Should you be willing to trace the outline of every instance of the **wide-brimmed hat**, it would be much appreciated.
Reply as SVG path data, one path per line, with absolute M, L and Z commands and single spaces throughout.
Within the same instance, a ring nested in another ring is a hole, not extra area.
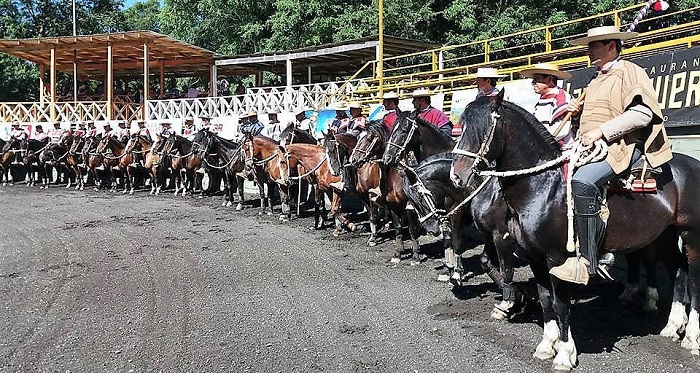
M 87 125 L 91 125 L 90 124 L 94 125 L 94 121 L 90 120 L 83 122 Z
M 162 122 L 161 121 L 160 126 L 169 126 L 172 125 L 168 122 Z
M 12 123 L 13 128 L 15 126 L 20 126 L 20 123 L 16 121 Z
M 575 39 L 571 41 L 571 44 L 576 45 L 587 45 L 592 42 L 596 41 L 607 40 L 619 40 L 624 41 L 635 37 L 639 34 L 636 32 L 623 32 L 619 30 L 617 26 L 602 26 L 594 28 L 588 30 L 586 37 Z
M 138 125 L 139 124 L 144 124 L 147 122 L 144 120 L 136 120 L 136 124 Z
M 61 123 L 59 122 L 54 122 L 53 124 L 54 126 L 59 125 L 60 127 Z
M 253 116 L 257 117 L 258 114 L 257 111 L 253 110 L 251 110 L 247 112 L 245 116 L 246 118 L 249 117 L 253 117 Z
M 336 102 L 333 106 L 333 109 L 337 111 L 344 111 L 349 109 L 349 107 L 346 102 L 342 101 L 338 101 L 340 102 Z
M 498 73 L 497 69 L 493 68 L 478 68 L 476 73 L 475 76 L 477 78 L 493 78 L 497 79 L 505 77 L 505 75 L 498 74 Z
M 118 121 L 116 122 L 117 126 L 126 125 L 126 124 L 125 122 L 120 120 L 121 121 Z
M 78 127 L 82 127 L 86 126 L 86 122 L 82 121 L 80 122 L 78 122 L 77 125 Z
M 199 116 L 200 119 L 211 119 L 211 116 L 210 115 L 205 113 L 201 113 Z
M 194 122 L 194 118 L 191 116 L 187 116 L 184 121 L 187 122 Z
M 388 93 L 384 93 L 382 97 L 382 100 L 391 99 L 398 99 L 399 97 L 399 95 L 395 92 L 386 92 Z
M 277 110 L 273 109 L 271 109 L 267 111 L 267 114 L 270 115 L 275 115 L 279 114 Z
M 103 128 L 107 127 L 111 127 L 111 123 L 107 122 L 103 123 L 102 126 Z
M 412 97 L 429 97 L 432 95 L 430 91 L 427 89 L 423 88 L 419 88 L 419 89 L 414 90 L 412 94 Z
M 533 67 L 524 69 L 520 71 L 520 75 L 525 77 L 532 78 L 536 74 L 547 75 L 551 75 L 556 77 L 559 79 L 568 79 L 572 77 L 572 75 L 566 72 L 559 70 L 558 66 L 551 63 L 537 63 Z
M 348 105 L 349 108 L 352 109 L 362 109 L 362 104 L 358 102 L 350 102 Z

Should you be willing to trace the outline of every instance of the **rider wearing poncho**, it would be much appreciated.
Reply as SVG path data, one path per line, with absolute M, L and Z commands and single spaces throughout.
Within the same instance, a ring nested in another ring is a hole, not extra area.
M 417 112 L 419 117 L 429 122 L 442 132 L 448 135 L 451 135 L 453 126 L 449 119 L 444 112 L 431 106 L 431 93 L 425 89 L 418 89 L 413 92 L 413 103 L 415 112 Z
M 604 233 L 604 227 L 600 215 L 600 199 L 599 188 L 620 174 L 630 169 L 631 165 L 643 155 L 651 167 L 657 167 L 671 160 L 672 156 L 670 143 L 663 125 L 663 118 L 651 80 L 642 68 L 634 63 L 620 59 L 622 42 L 638 35 L 634 32 L 620 32 L 616 26 L 605 26 L 589 29 L 587 36 L 571 41 L 576 45 L 587 45 L 589 58 L 598 71 L 589 84 L 583 105 L 579 105 L 573 100 L 568 108 L 580 122 L 579 137 L 584 145 L 590 145 L 601 139 L 608 143 L 608 152 L 605 160 L 584 165 L 577 169 L 573 176 L 572 184 L 579 249 L 583 257 L 579 262 L 576 258 L 570 258 L 562 265 L 552 268 L 551 273 L 565 280 L 570 280 L 571 274 L 576 272 L 580 266 L 587 266 L 591 275 L 598 273 L 598 252 Z

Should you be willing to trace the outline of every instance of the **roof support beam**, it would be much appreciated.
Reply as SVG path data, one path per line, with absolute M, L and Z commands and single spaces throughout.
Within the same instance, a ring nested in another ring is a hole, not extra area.
M 286 62 L 286 85 L 287 87 L 291 87 L 293 82 L 292 73 L 292 61 L 291 59 L 287 59 Z
M 50 84 L 51 100 L 50 113 L 51 111 L 50 117 L 52 122 L 56 120 L 56 76 L 56 67 L 55 60 L 56 54 L 54 48 L 51 48 L 50 55 Z
M 106 81 L 105 85 L 107 97 L 107 119 L 112 121 L 113 117 L 113 93 L 114 89 L 113 76 L 113 48 L 111 44 L 107 44 L 107 54 Z
M 148 112 L 148 104 L 150 88 L 149 83 L 149 67 L 148 44 L 144 42 L 143 47 L 143 98 L 141 103 L 142 107 L 142 120 L 148 120 L 149 117 Z

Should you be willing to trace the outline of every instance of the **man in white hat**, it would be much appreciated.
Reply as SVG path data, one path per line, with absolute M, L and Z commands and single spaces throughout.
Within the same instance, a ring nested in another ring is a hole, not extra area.
M 117 132 L 113 130 L 110 123 L 108 122 L 106 122 L 102 125 L 103 129 L 102 136 L 99 138 L 109 137 L 107 136 L 112 136 L 116 137 L 116 135 L 112 133 L 114 132 L 115 133 Z
M 26 131 L 22 129 L 19 122 L 15 121 L 12 124 L 12 129 L 10 133 L 10 138 L 17 140 L 19 145 L 19 149 L 23 150 L 27 150 L 28 144 L 28 135 Z M 15 162 L 21 164 L 22 158 L 25 154 L 22 152 L 15 152 Z
M 498 79 L 505 77 L 505 75 L 498 74 L 497 69 L 493 68 L 478 68 L 474 78 L 476 78 L 475 83 L 478 89 L 477 97 L 488 96 L 494 96 L 500 93 L 500 89 L 496 86 Z
M 252 110 L 246 114 L 246 115 L 243 119 L 243 121 L 239 128 L 239 132 L 246 136 L 249 135 L 252 137 L 257 136 L 260 134 L 264 127 L 264 126 L 258 119 L 258 115 L 256 111 Z
M 61 128 L 61 123 L 59 122 L 54 122 L 53 125 L 53 129 L 49 130 L 47 134 L 49 138 L 51 143 L 56 143 L 60 142 L 61 136 L 67 131 Z
M 97 129 L 96 129 L 94 121 L 90 120 L 86 121 L 87 129 L 84 137 L 87 139 L 95 137 L 97 134 Z
M 558 80 L 565 80 L 571 78 L 571 74 L 560 70 L 556 65 L 549 63 L 541 63 L 521 71 L 520 74 L 525 77 L 532 78 L 532 85 L 534 92 L 541 95 L 533 110 L 533 115 L 540 121 L 562 146 L 566 147 L 573 142 L 574 134 L 571 128 L 571 121 L 569 121 L 560 128 L 559 127 L 568 111 L 568 104 L 571 100 L 571 96 L 564 89 L 560 89 L 557 85 Z
M 182 135 L 186 138 L 191 141 L 193 140 L 197 132 L 197 130 L 194 124 L 194 118 L 191 116 L 187 116 L 189 117 L 186 117 L 182 125 Z
M 295 122 L 294 124 L 297 129 L 308 132 L 309 134 L 313 134 L 313 130 L 311 120 L 306 116 L 307 112 L 313 109 L 306 107 L 297 107 L 294 112 L 295 118 Z
M 119 129 L 114 131 L 114 136 L 121 142 L 125 144 L 128 142 L 130 135 L 129 130 L 126 126 L 126 122 L 122 120 L 120 120 L 116 122 L 119 128 Z
M 382 123 L 389 133 L 392 131 L 394 126 L 397 119 L 397 111 L 399 111 L 399 95 L 395 92 L 388 92 L 383 95 L 382 100 L 382 104 L 384 108 L 384 115 L 382 119 Z
M 339 129 L 338 133 L 349 133 L 358 138 L 362 132 L 365 128 L 367 121 L 366 117 L 362 113 L 362 107 L 361 103 L 357 102 L 352 102 L 348 104 L 350 115 L 350 120 L 347 126 L 344 130 Z
M 453 126 L 451 122 L 444 112 L 431 106 L 431 93 L 426 89 L 418 89 L 413 92 L 413 106 L 419 117 L 431 123 L 441 131 L 449 136 L 451 136 Z
M 334 106 L 335 112 L 336 110 L 336 115 L 329 128 L 332 134 L 341 133 L 341 129 L 344 129 L 348 127 L 350 119 L 347 114 L 347 111 L 349 108 L 346 103 L 341 101 L 342 102 L 337 102 Z
M 278 113 L 275 109 L 271 109 L 267 111 L 268 119 L 268 123 L 264 127 L 262 131 L 263 135 L 272 139 L 276 141 L 280 141 L 281 133 L 287 127 L 281 123 L 277 118 Z
M 632 163 L 644 154 L 651 167 L 657 167 L 671 160 L 672 156 L 670 144 L 663 125 L 663 118 L 651 80 L 643 69 L 634 63 L 620 59 L 623 41 L 633 38 L 638 34 L 631 32 L 620 32 L 616 26 L 603 26 L 589 30 L 587 36 L 571 41 L 575 45 L 586 45 L 591 63 L 598 71 L 589 84 L 583 105 L 579 105 L 573 100 L 568 107 L 580 121 L 579 135 L 584 145 L 590 145 L 601 139 L 608 143 L 608 152 L 605 160 L 584 165 L 575 171 L 572 181 L 575 214 L 579 247 L 583 259 L 569 258 L 562 265 L 552 268 L 551 273 L 562 279 L 571 281 L 575 273 L 587 266 L 590 275 L 598 273 L 609 278 L 604 266 L 598 266 L 599 240 L 604 236 L 604 226 L 600 216 L 599 187 L 629 169 Z M 602 265 L 614 258 L 609 252 L 603 257 Z

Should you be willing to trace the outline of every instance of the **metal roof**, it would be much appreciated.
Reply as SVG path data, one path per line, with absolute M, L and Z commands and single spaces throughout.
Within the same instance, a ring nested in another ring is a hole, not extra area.
M 268 71 L 284 75 L 286 70 L 286 61 L 291 59 L 295 75 L 306 76 L 307 69 L 297 70 L 298 68 L 311 66 L 314 74 L 325 74 L 335 76 L 352 75 L 368 61 L 376 59 L 376 49 L 378 45 L 378 35 L 341 42 L 272 53 L 263 53 L 229 56 L 215 56 L 215 63 L 218 68 L 224 68 L 228 71 L 250 71 L 255 70 Z M 384 56 L 391 56 L 402 55 L 439 47 L 439 45 L 433 43 L 384 35 Z

